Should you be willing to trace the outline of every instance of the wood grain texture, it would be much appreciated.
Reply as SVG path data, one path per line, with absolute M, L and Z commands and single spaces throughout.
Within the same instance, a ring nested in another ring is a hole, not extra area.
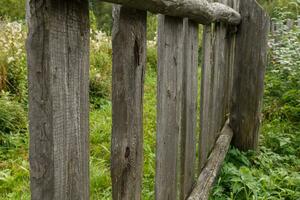
M 112 46 L 113 50 L 112 95 L 112 123 L 111 170 L 112 180 L 113 200 L 141 200 L 141 194 L 142 175 L 143 159 L 143 104 L 144 78 L 146 63 L 146 22 L 147 12 L 115 5 L 113 11 L 114 22 L 113 25 L 113 35 Z
M 205 24 L 207 25 L 213 22 L 219 22 L 221 21 L 225 23 L 230 24 L 236 25 L 240 23 L 240 14 L 230 7 L 220 3 L 216 2 L 212 2 L 205 0 L 142 0 L 144 1 L 138 0 L 104 0 L 107 2 L 118 4 L 138 9 L 149 11 L 154 13 L 158 13 L 170 16 L 183 18 L 185 17 L 190 19 L 201 24 Z
M 183 62 L 183 19 L 160 15 L 159 14 L 158 25 L 158 61 L 157 110 L 157 127 L 156 150 L 156 167 L 155 192 L 156 200 L 175 200 L 179 193 L 177 184 L 180 164 L 179 160 L 180 158 L 179 140 L 181 128 L 182 86 Z
M 210 192 L 220 170 L 227 153 L 230 146 L 231 140 L 232 140 L 233 132 L 229 125 L 228 121 L 223 128 L 216 142 L 207 162 L 201 173 L 193 190 L 191 194 L 187 199 L 188 200 L 208 200 Z
M 225 82 L 226 84 L 227 91 L 225 94 L 225 100 L 227 104 L 225 108 L 225 112 L 226 118 L 229 118 L 231 106 L 232 101 L 231 101 L 233 85 L 233 78 L 234 66 L 235 52 L 236 38 L 236 34 L 237 28 L 232 26 L 227 26 L 226 29 L 226 42 L 225 46 L 226 54 L 226 64 L 227 68 L 226 73 L 227 81 Z M 239 6 L 239 1 L 237 0 L 227 0 L 227 5 L 231 6 L 233 8 L 238 10 Z
M 214 64 L 213 60 L 214 38 L 214 33 L 211 25 L 204 27 L 203 34 L 203 58 L 201 78 L 201 87 L 200 110 L 200 120 L 199 153 L 199 173 L 204 166 L 210 152 L 212 145 L 211 127 L 212 111 L 212 98 L 213 90 L 212 92 L 213 74 L 213 68 Z
M 230 27 L 222 23 L 217 23 L 205 27 L 203 35 L 203 47 L 204 51 L 202 73 L 201 93 L 200 125 L 199 166 L 199 173 L 204 165 L 222 128 L 229 113 L 229 98 L 231 94 L 233 78 L 232 77 L 232 73 L 234 53 L 233 49 L 235 42 L 235 38 L 234 34 L 230 33 L 232 27 Z M 234 6 L 233 3 L 228 0 L 220 0 L 218 1 L 229 6 Z
M 196 149 L 196 137 L 197 115 L 197 101 L 198 79 L 197 75 L 198 71 L 198 51 L 199 47 L 198 42 L 198 24 L 195 23 L 185 18 L 183 22 L 183 32 L 184 36 L 183 41 L 183 74 L 182 107 L 181 129 L 180 142 L 181 169 L 180 176 L 180 199 L 186 199 L 190 193 L 194 184 L 195 179 Z
M 255 0 L 241 1 L 239 2 L 243 20 L 238 30 L 236 37 L 236 43 L 234 65 L 234 78 L 231 107 L 230 124 L 234 132 L 234 137 L 233 142 L 235 146 L 242 150 L 256 149 L 258 145 L 259 131 L 262 100 L 264 85 L 264 79 L 265 69 L 267 62 L 267 39 L 269 28 L 269 18 L 266 13 L 257 3 Z
M 28 68 L 29 93 L 30 163 L 31 199 L 35 200 L 78 199 L 89 199 L 89 139 L 88 135 L 89 129 L 89 103 L 88 96 L 89 74 L 89 20 L 88 1 L 77 1 L 29 0 L 30 13 L 28 21 L 29 29 L 27 44 Z

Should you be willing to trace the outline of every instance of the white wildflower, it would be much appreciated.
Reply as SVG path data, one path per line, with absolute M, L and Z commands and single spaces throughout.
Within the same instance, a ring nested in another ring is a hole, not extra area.
M 7 60 L 8 65 L 9 64 L 15 61 L 15 58 L 13 57 L 8 57 Z

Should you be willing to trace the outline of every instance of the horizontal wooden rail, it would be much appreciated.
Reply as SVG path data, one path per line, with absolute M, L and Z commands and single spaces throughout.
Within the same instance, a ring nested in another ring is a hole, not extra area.
M 233 25 L 239 24 L 241 20 L 241 15 L 236 11 L 230 7 L 226 5 L 220 3 L 214 2 L 216 3 L 210 3 L 206 0 L 176 0 L 178 1 L 170 0 L 103 0 L 111 3 L 119 4 L 130 7 L 142 10 L 146 10 L 155 13 L 159 13 L 170 16 L 179 17 L 186 17 L 201 24 L 207 25 L 213 22 L 218 22 L 218 21 Z
M 202 170 L 195 186 L 188 200 L 206 200 L 209 198 L 209 194 L 213 184 L 219 172 L 227 153 L 232 139 L 233 133 L 233 132 L 229 125 L 229 122 L 227 121 L 221 132 L 220 136 L 219 136 L 207 162 L 205 166 Z

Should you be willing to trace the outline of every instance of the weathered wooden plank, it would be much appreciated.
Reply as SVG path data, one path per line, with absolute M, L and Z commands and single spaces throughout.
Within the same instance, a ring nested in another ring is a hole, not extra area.
M 183 60 L 183 19 L 160 15 L 159 14 L 158 37 L 158 70 L 157 119 L 156 159 L 156 174 L 155 183 L 156 200 L 177 199 L 177 183 L 179 171 L 178 168 L 180 166 L 179 157 L 179 140 L 181 128 L 182 86 Z
M 183 52 L 183 79 L 182 102 L 182 108 L 181 131 L 180 143 L 181 155 L 181 171 L 179 183 L 180 183 L 180 199 L 186 199 L 190 193 L 194 184 L 195 171 L 196 151 L 196 137 L 197 115 L 197 96 L 198 80 L 197 76 L 198 64 L 198 24 L 194 23 L 188 19 L 184 19 L 183 26 L 184 41 Z
M 210 130 L 211 132 L 212 138 L 211 145 L 212 143 L 211 149 L 219 135 L 220 131 L 224 124 L 226 119 L 225 115 L 226 105 L 227 105 L 225 96 L 228 91 L 226 86 L 228 66 L 226 65 L 227 59 L 225 56 L 227 55 L 226 50 L 227 52 L 226 45 L 226 27 L 220 23 L 216 23 L 214 30 L 215 31 L 214 35 L 215 35 L 213 55 L 214 62 L 213 69 L 212 98 L 212 111 L 211 109 L 212 114 L 211 123 L 212 125 Z
M 209 25 L 204 27 L 203 34 L 203 61 L 201 75 L 201 87 L 200 110 L 200 120 L 199 153 L 199 173 L 204 166 L 210 152 L 212 146 L 211 126 L 212 120 L 211 122 L 212 116 L 212 98 L 213 90 L 212 92 L 213 74 L 213 68 L 214 64 L 213 62 L 214 38 L 213 25 Z
M 143 128 L 142 124 L 143 108 L 143 88 L 146 63 L 146 22 L 147 12 L 119 6 L 114 6 L 113 13 L 114 18 L 112 47 L 113 49 L 113 59 L 112 113 L 113 126 L 112 124 L 111 169 L 113 197 L 114 200 L 141 200 L 141 195 L 142 174 L 143 160 Z
M 258 143 L 260 120 L 264 81 L 264 77 L 267 60 L 267 39 L 269 28 L 269 17 L 257 3 L 255 0 L 239 1 L 243 21 L 238 30 L 236 37 L 236 42 L 234 66 L 234 82 L 232 94 L 231 112 L 230 119 L 230 124 L 234 132 L 233 144 L 242 150 L 255 149 L 257 148 Z
M 202 74 L 201 98 L 200 129 L 200 142 L 199 149 L 200 147 L 199 171 L 203 167 L 215 142 L 219 135 L 220 131 L 224 124 L 229 112 L 229 96 L 231 91 L 232 79 L 232 64 L 233 52 L 232 50 L 234 42 L 234 35 L 230 34 L 230 29 L 225 24 L 217 23 L 210 26 L 206 26 L 204 30 L 203 43 L 204 52 Z M 218 0 L 222 3 L 232 5 L 228 0 Z
M 215 31 L 214 57 L 213 92 L 213 103 L 212 132 L 216 134 L 213 140 L 213 144 L 219 136 L 220 131 L 229 115 L 230 98 L 231 94 L 233 78 L 232 72 L 234 55 L 235 34 L 234 33 L 235 28 L 229 26 L 222 23 L 216 23 L 214 31 Z M 230 0 L 217 0 L 219 2 L 232 7 L 237 8 L 238 5 L 234 5 L 234 3 Z
M 146 0 L 140 1 L 142 0 L 104 0 L 107 2 L 118 4 L 138 9 L 150 11 L 150 12 L 164 14 L 169 16 L 178 17 L 182 17 L 180 18 L 186 17 L 201 24 L 205 24 L 207 25 L 213 22 L 219 22 L 221 21 L 225 23 L 230 24 L 236 25 L 240 23 L 240 14 L 233 9 L 223 4 L 216 2 L 212 2 L 205 0 Z
M 209 199 L 209 195 L 212 187 L 214 183 L 221 168 L 223 162 L 229 149 L 233 134 L 233 132 L 229 125 L 228 121 L 223 128 L 216 142 L 208 160 L 200 175 L 194 188 L 191 194 L 187 199 L 188 200 L 205 200 Z
M 226 70 L 227 76 L 226 74 L 227 80 L 226 84 L 227 92 L 225 93 L 226 105 L 225 112 L 226 118 L 228 118 L 230 114 L 231 103 L 231 99 L 233 86 L 233 78 L 234 64 L 235 54 L 236 34 L 237 27 L 227 26 L 226 39 L 226 47 L 225 45 L 226 53 L 226 64 L 227 72 Z M 239 6 L 239 1 L 237 0 L 227 0 L 227 5 L 231 6 L 233 8 L 238 10 Z
M 89 129 L 89 102 L 88 98 L 89 68 L 89 20 L 88 1 L 77 1 L 29 0 L 30 15 L 28 19 L 29 31 L 27 45 L 29 91 L 30 165 L 31 199 L 42 200 L 65 199 L 89 199 L 89 139 L 88 135 Z

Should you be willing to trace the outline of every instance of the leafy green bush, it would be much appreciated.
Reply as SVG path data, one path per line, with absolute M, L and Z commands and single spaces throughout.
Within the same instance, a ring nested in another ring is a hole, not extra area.
M 270 60 L 266 75 L 265 84 L 265 103 L 264 110 L 265 118 L 269 120 L 272 119 L 278 118 L 282 120 L 288 120 L 295 123 L 300 123 L 300 92 L 299 94 L 300 86 L 300 61 L 299 57 L 300 47 L 300 29 L 289 30 L 283 25 L 283 29 L 276 32 L 272 35 L 269 43 L 271 48 L 270 55 Z M 279 19 L 278 23 L 283 23 L 283 21 Z
M 154 70 L 156 73 L 157 67 L 157 52 L 156 41 L 154 40 L 152 41 L 148 41 L 147 56 L 147 68 L 150 70 Z
M 156 14 L 148 13 L 147 22 L 147 40 L 156 40 L 157 32 L 158 21 L 157 20 L 157 16 Z
M 258 0 L 259 3 L 264 6 L 264 7 L 269 13 L 272 18 L 286 19 L 288 18 L 295 19 L 299 16 L 300 6 L 300 1 L 298 0 L 275 0 L 277 1 L 269 0 Z
M 0 27 L 0 70 L 0 90 L 8 91 L 11 94 L 19 101 L 26 101 L 27 97 L 27 68 L 26 59 L 25 46 L 26 30 L 24 24 L 20 22 L 14 22 L 2 21 Z
M 94 30 L 91 35 L 91 44 L 90 67 L 90 100 L 94 107 L 97 108 L 101 107 L 101 105 L 105 104 L 110 99 L 111 93 L 111 87 L 112 65 L 112 55 L 111 38 L 104 33 L 100 31 Z
M 1 96 L 0 97 L 0 133 L 3 134 L 12 134 L 16 133 L 23 132 L 26 130 L 27 124 L 27 120 L 26 115 L 27 115 L 23 108 L 19 103 L 12 100 L 6 95 L 1 94 L 3 95 Z
M 226 160 L 222 169 L 220 177 L 213 191 L 211 199 L 236 199 L 240 200 L 255 199 L 296 199 L 300 196 L 300 175 L 294 167 L 295 166 L 299 166 L 300 162 L 295 155 L 280 155 L 265 147 L 261 147 L 260 153 L 256 154 L 252 152 L 244 153 L 240 152 L 236 149 L 231 149 L 228 154 Z
M 25 0 L 1 0 L 0 3 L 0 20 L 4 18 L 8 18 L 11 20 L 17 20 L 24 19 L 25 17 Z
M 98 29 L 104 32 L 109 35 L 111 35 L 112 25 L 112 4 L 110 3 L 103 2 L 96 0 L 90 0 L 90 8 L 93 12 L 95 16 L 97 24 L 97 29 Z

